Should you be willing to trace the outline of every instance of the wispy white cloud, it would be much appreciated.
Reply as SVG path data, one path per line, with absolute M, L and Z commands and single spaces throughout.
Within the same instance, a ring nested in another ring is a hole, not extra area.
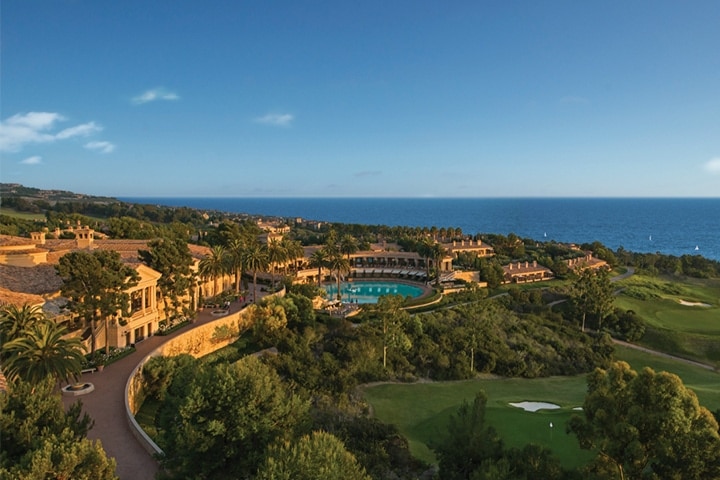
M 720 157 L 716 157 L 716 158 L 711 159 L 704 164 L 704 169 L 708 172 L 712 174 L 720 174 Z
M 21 164 L 30 165 L 34 165 L 41 164 L 43 159 L 39 156 L 31 156 L 20 161 Z
M 94 122 L 87 122 L 89 123 L 82 124 L 72 127 L 64 129 L 54 136 L 58 139 L 65 139 L 80 136 L 88 136 L 94 133 L 96 133 L 102 130 L 102 127 L 98 125 Z
M 104 153 L 105 154 L 113 152 L 115 150 L 116 146 L 110 142 L 106 141 L 92 141 L 85 144 L 85 148 L 96 151 L 100 153 Z
M 0 122 L 0 152 L 19 152 L 27 145 L 53 142 L 57 140 L 63 140 L 79 136 L 88 136 L 100 131 L 102 127 L 94 122 L 76 125 L 62 130 L 56 133 L 52 132 L 58 122 L 63 122 L 67 119 L 58 113 L 48 112 L 31 112 L 27 113 L 20 113 Z
M 167 101 L 174 101 L 180 98 L 176 93 L 168 90 L 162 87 L 152 89 L 148 90 L 139 95 L 132 98 L 132 103 L 138 105 L 160 100 Z
M 575 105 L 585 105 L 590 103 L 589 99 L 580 96 L 571 95 L 560 98 L 560 104 Z
M 288 126 L 292 123 L 294 119 L 294 115 L 285 113 L 286 114 L 279 114 L 271 113 L 255 119 L 256 124 L 257 123 L 274 126 Z
M 20 151 L 25 144 L 48 142 L 54 140 L 54 135 L 45 132 L 53 127 L 56 122 L 64 120 L 64 117 L 56 113 L 44 112 L 30 112 L 22 114 L 16 114 L 0 123 L 0 151 L 11 152 Z
M 47 112 L 29 112 L 24 114 L 18 114 L 14 115 L 5 121 L 6 125 L 23 126 L 35 130 L 41 130 L 51 128 L 56 121 L 62 121 L 66 119 L 63 116 L 57 113 Z

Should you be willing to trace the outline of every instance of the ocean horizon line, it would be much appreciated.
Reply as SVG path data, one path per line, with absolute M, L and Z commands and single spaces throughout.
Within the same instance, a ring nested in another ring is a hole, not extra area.
M 672 255 L 697 254 L 720 261 L 720 197 L 491 197 L 210 197 L 125 197 L 129 202 L 279 218 L 297 218 L 334 223 L 416 227 L 451 226 L 469 234 L 496 233 L 506 235 L 513 233 L 521 237 L 575 243 L 590 243 L 597 241 L 614 250 L 620 247 L 637 252 L 659 252 Z
M 375 199 L 422 200 L 511 200 L 515 199 L 522 200 L 720 200 L 720 196 L 591 196 L 281 196 L 241 196 L 219 195 L 124 195 L 112 197 L 121 200 L 148 199 L 181 199 L 185 198 L 198 199 L 256 199 L 261 200 L 284 199 L 332 199 L 371 200 Z

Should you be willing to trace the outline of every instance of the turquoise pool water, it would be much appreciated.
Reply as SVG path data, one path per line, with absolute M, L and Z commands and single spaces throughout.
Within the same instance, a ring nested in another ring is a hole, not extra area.
M 423 288 L 407 284 L 388 281 L 358 281 L 354 282 L 341 282 L 340 289 L 343 303 L 376 304 L 379 297 L 385 295 L 399 295 L 403 297 L 409 296 L 414 298 L 420 296 L 423 292 Z M 329 284 L 323 287 L 326 290 L 328 299 L 337 299 L 337 284 Z

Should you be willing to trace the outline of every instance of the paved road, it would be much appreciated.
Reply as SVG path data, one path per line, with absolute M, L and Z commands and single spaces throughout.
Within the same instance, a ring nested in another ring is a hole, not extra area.
M 644 347 L 613 338 L 613 343 L 654 355 L 670 359 L 709 370 L 716 370 L 715 366 L 687 359 Z
M 159 469 L 159 464 L 139 443 L 132 432 L 126 417 L 124 398 L 126 382 L 132 371 L 143 358 L 153 350 L 173 337 L 215 319 L 208 310 L 197 314 L 196 322 L 168 336 L 152 336 L 136 345 L 136 352 L 108 366 L 101 372 L 83 374 L 80 381 L 93 383 L 95 389 L 92 393 L 78 397 L 62 397 L 66 407 L 78 399 L 83 403 L 83 410 L 93 418 L 95 425 L 88 433 L 88 439 L 100 440 L 108 456 L 115 458 L 117 463 L 116 473 L 121 480 L 153 480 Z M 230 309 L 233 313 L 240 309 L 240 305 L 234 301 Z
M 626 272 L 620 275 L 614 276 L 616 277 L 611 277 L 610 281 L 614 283 L 615 282 L 625 279 L 631 276 L 635 273 L 635 271 L 634 267 L 627 267 L 627 268 Z

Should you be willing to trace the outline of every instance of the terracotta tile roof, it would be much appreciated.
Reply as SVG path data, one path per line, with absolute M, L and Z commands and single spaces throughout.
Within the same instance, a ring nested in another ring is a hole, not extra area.
M 72 239 L 47 239 L 45 243 L 44 247 L 49 249 L 52 251 L 73 249 L 77 248 L 76 245 L 76 240 Z
M 95 248 L 107 250 L 114 250 L 120 252 L 135 251 L 148 249 L 148 244 L 151 240 L 139 240 L 117 239 L 98 240 L 96 239 L 93 244 Z
M 25 255 L 37 253 L 47 252 L 47 249 L 37 248 L 27 248 L 22 250 L 0 250 L 0 254 L 7 255 Z
M 118 252 L 124 262 L 131 264 L 139 264 L 138 253 L 139 250 L 147 249 L 148 240 L 101 240 L 95 239 L 93 243 L 92 249 L 109 250 L 113 250 Z M 50 249 L 48 256 L 48 262 L 54 264 L 58 263 L 60 257 L 73 251 L 82 250 L 78 248 L 75 240 L 48 240 L 44 246 Z
M 44 264 L 32 267 L 20 267 L 0 264 L 0 288 L 4 288 L 13 292 L 19 292 L 38 295 L 51 294 L 57 292 L 62 287 L 62 281 L 57 274 L 53 265 L 49 264 Z
M 0 246 L 14 246 L 27 245 L 28 248 L 17 254 L 40 251 L 49 251 L 47 258 L 47 263 L 31 267 L 23 267 L 0 264 L 0 295 L 0 301 L 22 301 L 21 295 L 28 295 L 32 296 L 56 294 L 62 286 L 62 281 L 55 271 L 54 265 L 58 264 L 60 258 L 70 252 L 81 250 L 74 239 L 49 239 L 39 248 L 33 248 L 36 243 L 30 239 L 5 235 L 0 235 Z M 118 251 L 123 262 L 135 267 L 141 264 L 139 258 L 138 251 L 148 249 L 149 240 L 123 240 L 95 239 L 92 249 L 109 250 Z M 194 259 L 201 259 L 207 255 L 211 250 L 207 247 L 189 244 L 189 249 Z M 91 249 L 83 249 L 90 252 Z
M 95 249 L 104 250 L 109 250 L 118 252 L 123 262 L 135 265 L 141 263 L 138 251 L 149 249 L 148 244 L 150 240 L 96 240 L 93 244 Z
M 47 258 L 48 263 L 57 264 L 60 257 L 72 251 L 77 250 L 76 240 L 56 239 L 48 239 L 43 247 L 49 250 Z
M 16 292 L 0 287 L 0 304 L 8 304 L 15 305 L 19 307 L 26 304 L 33 305 L 40 305 L 44 304 L 45 300 L 42 296 L 26 293 Z
M 512 263 L 502 266 L 502 267 L 506 274 L 524 274 L 529 273 L 552 272 L 549 268 L 540 265 L 527 262 L 518 262 Z
M 21 237 L 6 235 L 0 235 L 0 247 L 5 246 L 17 246 L 24 245 L 33 246 L 37 243 L 29 238 Z
M 201 259 L 210 254 L 211 250 L 209 247 L 192 244 L 188 244 L 189 249 L 192 256 L 197 259 Z

